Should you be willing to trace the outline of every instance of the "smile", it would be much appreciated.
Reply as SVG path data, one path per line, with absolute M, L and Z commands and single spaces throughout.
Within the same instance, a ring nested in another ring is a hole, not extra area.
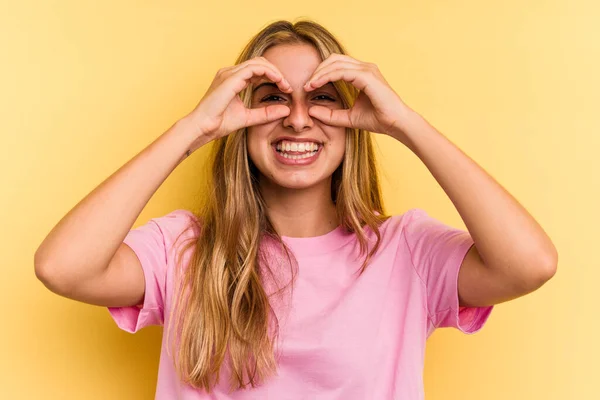
M 282 164 L 291 165 L 307 165 L 313 163 L 318 158 L 323 146 L 313 142 L 299 143 L 286 141 L 284 140 L 271 146 L 274 151 L 276 160 Z

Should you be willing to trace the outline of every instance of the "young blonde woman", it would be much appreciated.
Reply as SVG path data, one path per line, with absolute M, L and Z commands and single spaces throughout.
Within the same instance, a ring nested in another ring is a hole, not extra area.
M 333 35 L 317 23 L 305 20 L 292 24 L 283 20 L 267 26 L 248 43 L 234 66 L 220 69 L 198 106 L 91 192 L 58 223 L 35 253 L 35 272 L 51 291 L 72 299 L 107 307 L 120 328 L 132 333 L 148 325 L 164 325 L 164 329 L 156 399 L 422 399 L 425 341 L 436 328 L 453 327 L 471 335 L 482 328 L 495 305 L 535 291 L 555 274 L 558 254 L 550 239 L 529 213 L 478 165 L 405 104 L 374 65 L 351 58 Z M 449 227 L 417 208 L 390 217 L 384 213 L 372 144 L 372 133 L 387 135 L 400 141 L 421 159 L 454 204 L 469 231 Z M 194 150 L 211 143 L 211 187 L 198 211 L 177 210 L 131 229 L 147 202 L 172 171 Z

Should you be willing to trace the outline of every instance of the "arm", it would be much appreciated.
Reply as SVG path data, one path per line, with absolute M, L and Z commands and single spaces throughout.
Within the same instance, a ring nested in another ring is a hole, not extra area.
M 403 143 L 419 157 L 452 201 L 464 222 L 475 244 L 469 251 L 461 267 L 458 283 L 460 306 L 486 306 L 510 300 L 536 290 L 556 273 L 558 256 L 554 245 L 542 228 L 519 202 L 476 163 L 420 116 L 407 107 L 402 109 L 396 128 L 390 135 Z
M 238 95 L 255 76 L 263 76 L 277 84 L 281 90 L 288 92 L 292 89 L 277 68 L 262 57 L 256 57 L 238 65 L 219 69 L 209 89 L 195 109 L 172 127 L 97 187 L 69 212 L 51 231 L 36 251 L 34 259 L 36 276 L 51 290 L 63 296 L 89 303 L 106 306 L 126 306 L 140 304 L 143 300 L 145 285 L 142 267 L 134 252 L 122 243 L 137 218 L 151 197 L 170 174 L 186 157 L 188 150 L 192 151 L 213 140 L 223 137 L 244 127 L 274 121 L 289 114 L 289 108 L 283 105 L 271 105 L 254 109 L 247 109 Z
M 538 288 L 555 274 L 557 266 L 557 252 L 550 239 L 536 221 L 510 194 L 479 166 L 419 115 L 408 107 L 387 82 L 375 64 L 362 62 L 346 55 L 332 54 L 320 64 L 304 87 L 308 92 L 327 83 L 342 80 L 350 83 L 361 91 L 350 109 L 331 109 L 320 106 L 310 107 L 309 114 L 327 124 L 361 129 L 386 134 L 402 142 L 420 158 L 452 201 L 463 220 L 475 244 L 470 250 L 459 270 L 459 305 L 483 306 L 495 304 L 521 296 Z
M 133 268 L 132 264 L 138 261 L 134 253 L 122 242 L 148 201 L 168 176 L 187 156 L 188 149 L 201 147 L 206 141 L 194 136 L 196 129 L 186 119 L 182 119 L 104 181 L 67 213 L 50 232 L 36 251 L 34 258 L 36 276 L 53 292 L 74 299 L 100 305 L 133 305 L 141 302 L 144 292 L 144 282 L 141 268 Z

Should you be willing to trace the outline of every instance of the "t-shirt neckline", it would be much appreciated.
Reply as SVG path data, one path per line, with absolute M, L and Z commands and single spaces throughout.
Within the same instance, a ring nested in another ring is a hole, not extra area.
M 310 237 L 300 237 L 280 236 L 283 242 L 298 255 L 310 255 L 326 253 L 338 249 L 352 239 L 353 233 L 346 230 L 342 225 L 338 225 L 336 228 L 322 235 Z

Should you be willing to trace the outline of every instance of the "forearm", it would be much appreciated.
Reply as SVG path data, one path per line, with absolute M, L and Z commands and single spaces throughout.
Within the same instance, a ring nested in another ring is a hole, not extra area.
M 49 281 L 60 279 L 56 284 L 67 284 L 72 281 L 97 276 L 104 271 L 128 232 L 151 197 L 171 173 L 186 157 L 186 153 L 193 141 L 190 136 L 189 129 L 185 122 L 179 121 L 99 185 L 66 214 L 50 232 L 36 251 L 34 259 L 36 273 L 42 280 Z
M 406 111 L 402 128 L 394 137 L 405 143 L 426 166 L 454 204 L 472 237 L 486 267 L 503 269 L 507 274 L 522 274 L 522 279 L 535 279 L 547 269 L 552 269 L 557 259 L 555 247 L 543 229 L 519 202 L 498 183 L 482 168 L 419 115 L 411 111 Z

